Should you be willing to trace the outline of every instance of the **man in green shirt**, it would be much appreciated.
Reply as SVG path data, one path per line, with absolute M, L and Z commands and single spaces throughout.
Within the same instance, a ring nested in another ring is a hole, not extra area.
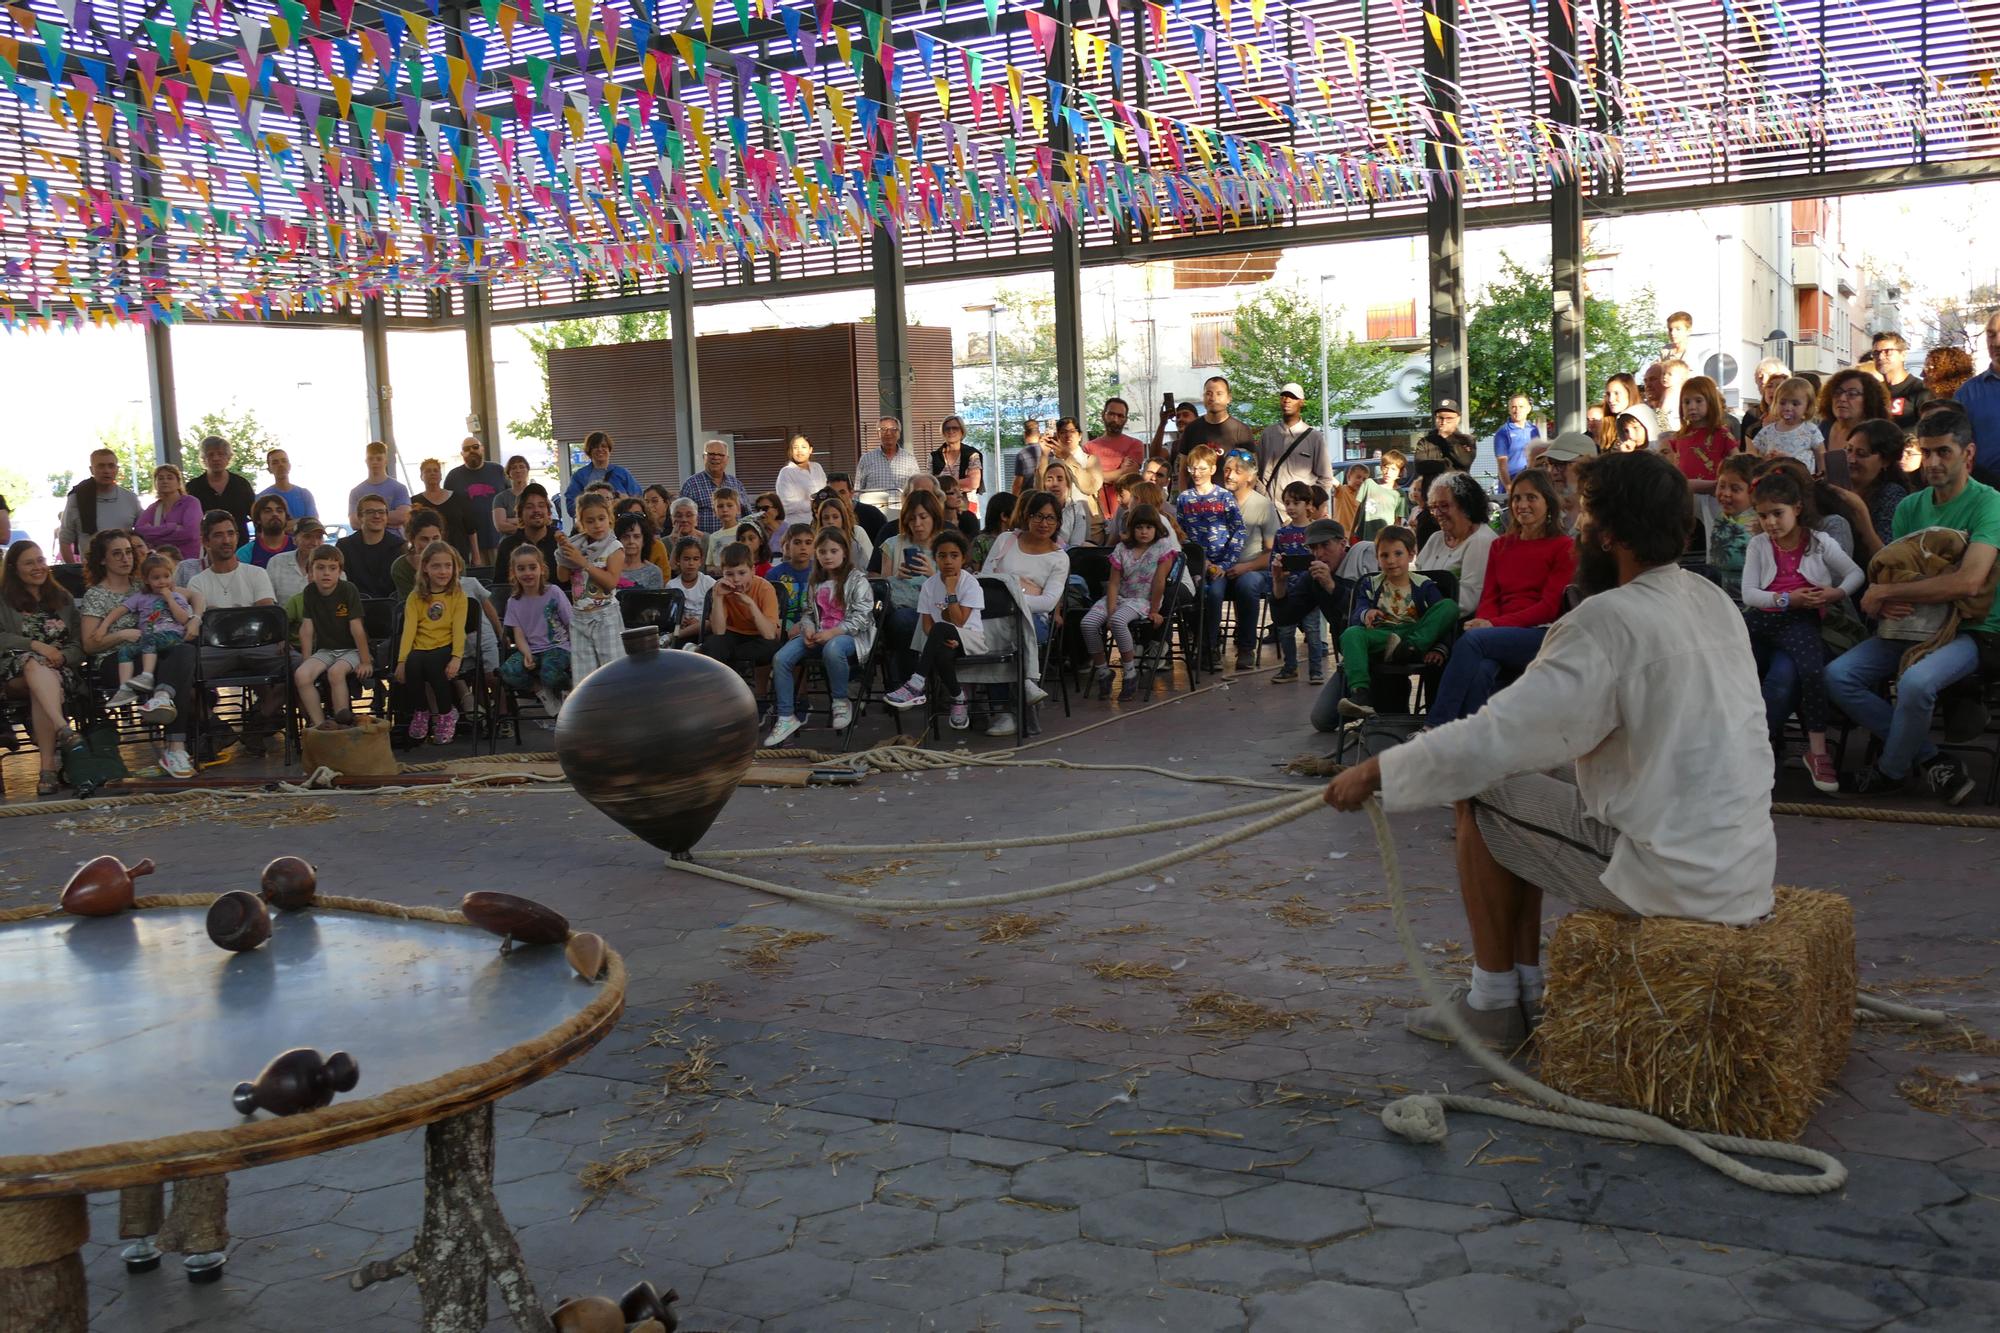
M 1830 697 L 1845 713 L 1884 742 L 1876 763 L 1843 781 L 1843 790 L 1864 795 L 1899 790 L 1915 771 L 1932 794 L 1955 806 L 1965 800 L 1977 785 L 1961 766 L 1942 755 L 1930 739 L 1932 716 L 1940 691 L 1979 669 L 1983 649 L 1990 656 L 2000 644 L 2000 598 L 1977 624 L 1961 624 L 1955 638 L 1899 674 L 1900 660 L 1911 645 L 1906 640 L 1878 637 L 1867 639 L 1826 667 L 1826 684 Z M 1869 616 L 1902 617 L 1920 606 L 1950 603 L 1990 590 L 2000 543 L 2000 492 L 1970 476 L 1976 446 L 1969 417 L 1957 406 L 1928 414 L 1917 424 L 1924 488 L 1901 501 L 1891 522 L 1894 540 L 1928 527 L 1951 528 L 1969 539 L 1963 558 L 1953 570 L 1916 581 L 1873 585 L 1861 596 L 1860 609 Z M 1894 705 L 1881 696 L 1880 685 L 1893 678 L 1897 685 Z

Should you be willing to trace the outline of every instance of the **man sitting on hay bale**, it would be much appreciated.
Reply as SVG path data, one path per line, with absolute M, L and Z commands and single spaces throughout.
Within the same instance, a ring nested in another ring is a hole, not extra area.
M 1578 906 L 1622 914 L 1747 925 L 1772 912 L 1775 849 L 1769 806 L 1773 776 L 1756 669 L 1745 624 L 1722 589 L 1677 564 L 1695 521 L 1690 487 L 1673 464 L 1657 454 L 1635 452 L 1592 459 L 1579 485 L 1578 580 L 1589 598 L 1555 623 L 1527 672 L 1475 714 L 1422 734 L 1337 776 L 1326 790 L 1328 804 L 1352 811 L 1378 790 L 1391 814 L 1455 802 L 1457 863 L 1475 954 L 1471 984 L 1452 1000 L 1471 1029 L 1494 1048 L 1517 1047 L 1539 1016 L 1541 899 L 1545 890 Z M 1450 1041 L 1440 1014 L 1424 1008 L 1406 1026 L 1420 1037 Z

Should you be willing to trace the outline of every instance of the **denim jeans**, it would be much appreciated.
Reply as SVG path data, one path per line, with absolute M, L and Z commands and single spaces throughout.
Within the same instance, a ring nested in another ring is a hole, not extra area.
M 1322 632 L 1325 621 L 1323 615 L 1316 609 L 1308 613 L 1296 627 L 1299 635 L 1304 637 L 1307 649 L 1310 674 L 1323 674 L 1327 648 Z M 1294 633 L 1294 627 L 1277 622 L 1277 606 L 1274 602 L 1273 621 L 1277 635 L 1283 664 L 1288 668 L 1296 669 L 1298 661 L 1298 638 Z
M 1439 725 L 1477 712 L 1498 688 L 1501 671 L 1508 668 L 1521 669 L 1530 664 L 1538 653 L 1548 628 L 1483 627 L 1468 631 L 1453 646 L 1428 714 L 1431 725 Z
M 1230 599 L 1235 609 L 1234 644 L 1239 651 L 1250 651 L 1255 645 L 1258 610 L 1271 594 L 1273 584 L 1267 571 L 1253 570 L 1228 579 Z
M 821 659 L 832 698 L 837 701 L 847 700 L 851 673 L 856 661 L 856 645 L 851 635 L 841 634 L 821 645 L 808 647 L 803 637 L 789 639 L 779 650 L 772 662 L 776 712 L 779 719 L 791 716 L 805 717 L 807 712 L 800 708 L 796 696 L 796 669 L 809 658 Z
M 1849 717 L 1884 741 L 1876 766 L 1886 776 L 1897 780 L 1908 778 L 1914 765 L 1927 762 L 1939 753 L 1928 738 L 1937 697 L 1947 686 L 1973 673 L 1978 667 L 1977 641 L 1963 633 L 1898 676 L 1896 671 L 1902 655 L 1910 646 L 1907 642 L 1878 638 L 1867 639 L 1832 662 L 1825 671 L 1830 699 Z M 1881 684 L 1894 678 L 1898 684 L 1893 705 L 1877 692 Z
M 1753 642 L 1753 650 L 1758 668 L 1768 730 L 1774 749 L 1782 739 L 1785 722 L 1798 707 L 1800 692 L 1797 666 L 1790 655 L 1780 648 L 1759 646 Z

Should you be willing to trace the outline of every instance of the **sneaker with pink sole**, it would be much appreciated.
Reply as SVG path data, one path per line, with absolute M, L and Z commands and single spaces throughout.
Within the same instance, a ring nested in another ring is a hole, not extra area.
M 459 712 L 454 708 L 438 715 L 432 737 L 432 743 L 439 745 L 450 744 L 454 738 L 459 719 Z
M 900 710 L 923 706 L 926 702 L 926 695 L 923 686 L 913 686 L 907 683 L 891 691 L 883 701 L 889 706 Z
M 431 716 L 427 710 L 417 710 L 412 713 L 409 721 L 407 734 L 411 740 L 420 741 L 426 739 L 430 732 Z
M 970 722 L 968 693 L 962 688 L 950 704 L 947 724 L 954 730 L 964 730 L 969 728 Z

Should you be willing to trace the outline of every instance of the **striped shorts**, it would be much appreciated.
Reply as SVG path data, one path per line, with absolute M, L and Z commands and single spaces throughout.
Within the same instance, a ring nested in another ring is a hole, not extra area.
M 1581 908 L 1600 910 L 1619 915 L 1635 915 L 1634 911 L 1601 882 L 1617 838 L 1616 830 L 1586 814 L 1572 768 L 1553 773 L 1530 773 L 1509 778 L 1481 792 L 1470 801 L 1475 822 L 1490 852 L 1501 866 L 1548 893 Z

